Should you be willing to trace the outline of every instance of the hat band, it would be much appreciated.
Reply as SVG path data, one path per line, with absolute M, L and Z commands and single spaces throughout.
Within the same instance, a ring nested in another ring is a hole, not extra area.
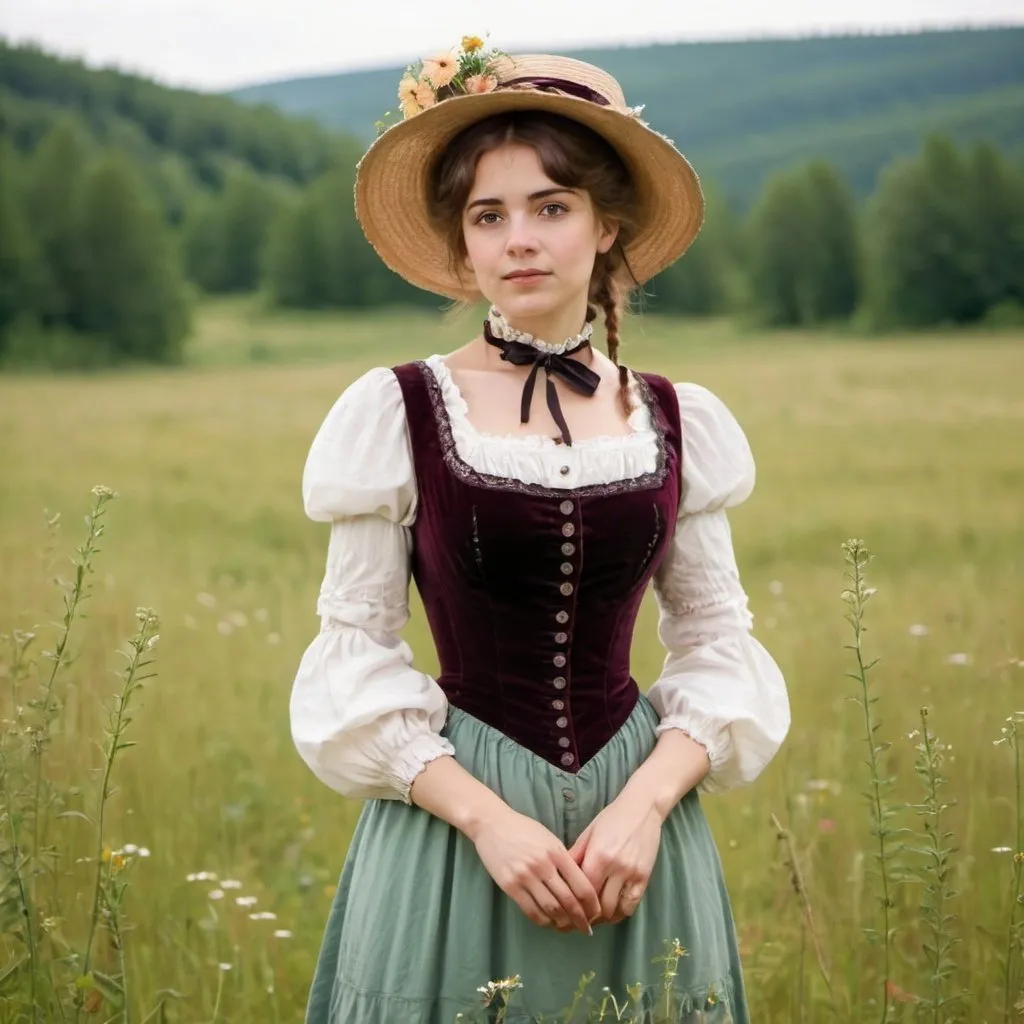
M 497 89 L 505 89 L 520 86 L 526 86 L 541 91 L 549 91 L 554 90 L 603 106 L 611 106 L 610 101 L 603 95 L 585 85 L 569 80 L 552 77 L 540 77 L 528 76 L 510 80 L 499 84 Z

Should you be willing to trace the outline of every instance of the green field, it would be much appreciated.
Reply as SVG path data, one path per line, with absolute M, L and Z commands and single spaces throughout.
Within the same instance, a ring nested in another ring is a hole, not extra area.
M 178 991 L 167 1021 L 298 1021 L 332 891 L 358 809 L 315 781 L 290 745 L 286 701 L 299 656 L 318 628 L 314 611 L 328 531 L 303 517 L 298 483 L 308 443 L 336 395 L 363 369 L 452 348 L 476 329 L 474 319 L 408 315 L 271 317 L 252 305 L 227 303 L 202 309 L 187 368 L 86 377 L 0 379 L 0 630 L 37 627 L 41 646 L 62 606 L 52 577 L 69 575 L 65 554 L 80 542 L 93 485 L 115 488 L 85 621 L 71 643 L 77 658 L 64 677 L 62 726 L 47 754 L 50 773 L 73 809 L 92 810 L 104 715 L 98 701 L 117 689 L 115 650 L 132 631 L 136 606 L 153 606 L 162 618 L 156 668 L 134 715 L 108 816 L 108 844 L 138 843 L 152 853 L 128 868 L 126 957 L 137 1022 L 160 988 Z M 1011 911 L 1012 857 L 993 848 L 1016 848 L 1013 758 L 997 741 L 1006 718 L 1024 705 L 1024 336 L 971 334 L 862 340 L 820 335 L 747 335 L 727 325 L 648 319 L 629 323 L 622 357 L 633 366 L 703 383 L 725 398 L 749 434 L 759 464 L 759 486 L 732 518 L 738 557 L 762 639 L 783 667 L 791 687 L 794 725 L 784 750 L 754 786 L 704 801 L 723 854 L 745 957 L 755 1022 L 833 1020 L 770 817 L 774 812 L 793 831 L 842 1020 L 882 1019 L 879 956 L 862 929 L 879 926 L 865 788 L 863 717 L 851 697 L 841 541 L 860 536 L 874 553 L 866 645 L 883 660 L 873 674 L 896 799 L 920 802 L 911 734 L 927 704 L 932 728 L 951 747 L 944 768 L 954 845 L 955 977 L 972 994 L 969 1022 L 1006 1021 L 1002 968 Z M 50 817 L 46 835 L 58 852 L 50 932 L 80 945 L 90 906 L 95 833 L 80 817 Z M 919 906 L 922 885 L 897 889 L 892 981 L 906 992 L 926 993 Z M 646 686 L 662 662 L 650 602 L 635 638 L 634 673 Z M 436 666 L 421 614 L 407 634 L 425 670 Z M 243 884 L 210 901 L 212 883 L 185 881 L 200 870 Z M 43 510 L 62 513 L 60 537 L 48 541 Z M 100 941 L 98 967 L 116 970 L 108 943 Z M 3 687 L 0 718 L 11 722 L 10 686 Z M 13 944 L 0 937 L 0 971 Z M 234 904 L 245 894 L 259 898 L 254 908 Z M 277 920 L 250 920 L 255 911 L 271 911 Z

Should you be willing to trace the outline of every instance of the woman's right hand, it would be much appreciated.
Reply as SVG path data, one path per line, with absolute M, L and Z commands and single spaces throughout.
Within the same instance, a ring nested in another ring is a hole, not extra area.
M 505 806 L 502 813 L 479 824 L 471 837 L 483 864 L 494 881 L 523 911 L 530 920 L 541 926 L 553 926 L 564 932 L 575 928 L 585 934 L 592 934 L 590 922 L 600 915 L 600 900 L 591 882 L 555 835 L 540 823 Z

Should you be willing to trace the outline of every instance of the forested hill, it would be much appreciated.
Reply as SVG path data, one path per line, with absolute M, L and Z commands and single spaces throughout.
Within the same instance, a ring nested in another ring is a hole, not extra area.
M 313 121 L 289 116 L 269 107 L 240 104 L 228 97 L 168 88 L 147 79 L 115 71 L 90 69 L 78 61 L 58 58 L 32 47 L 14 46 L 0 38 L 0 137 L 9 141 L 18 152 L 30 153 L 60 119 L 74 123 L 84 139 L 125 152 L 142 171 L 173 222 L 182 218 L 196 192 L 219 191 L 232 172 L 242 170 L 269 181 L 302 186 L 322 174 L 346 142 L 339 134 Z M 348 143 L 354 159 L 358 147 Z
M 731 198 L 745 203 L 754 197 L 770 172 L 819 157 L 833 163 L 862 196 L 873 190 L 878 170 L 895 156 L 915 152 L 928 132 L 938 131 L 961 141 L 986 139 L 1009 151 L 1024 149 L 1024 27 L 896 35 L 654 45 L 649 47 L 573 51 L 570 55 L 599 64 L 620 79 L 630 103 L 645 103 L 645 119 L 673 139 L 692 157 L 702 175 L 716 181 Z M 277 82 L 240 89 L 232 95 L 248 102 L 270 103 L 285 112 L 311 116 L 327 126 L 342 128 L 367 140 L 372 138 L 374 122 L 394 107 L 399 68 Z

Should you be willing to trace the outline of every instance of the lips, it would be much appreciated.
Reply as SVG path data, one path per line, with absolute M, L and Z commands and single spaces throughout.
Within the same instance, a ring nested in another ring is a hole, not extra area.
M 506 275 L 504 279 L 509 280 L 533 279 L 545 276 L 549 276 L 549 272 L 545 272 L 537 269 L 526 269 L 513 271 Z

